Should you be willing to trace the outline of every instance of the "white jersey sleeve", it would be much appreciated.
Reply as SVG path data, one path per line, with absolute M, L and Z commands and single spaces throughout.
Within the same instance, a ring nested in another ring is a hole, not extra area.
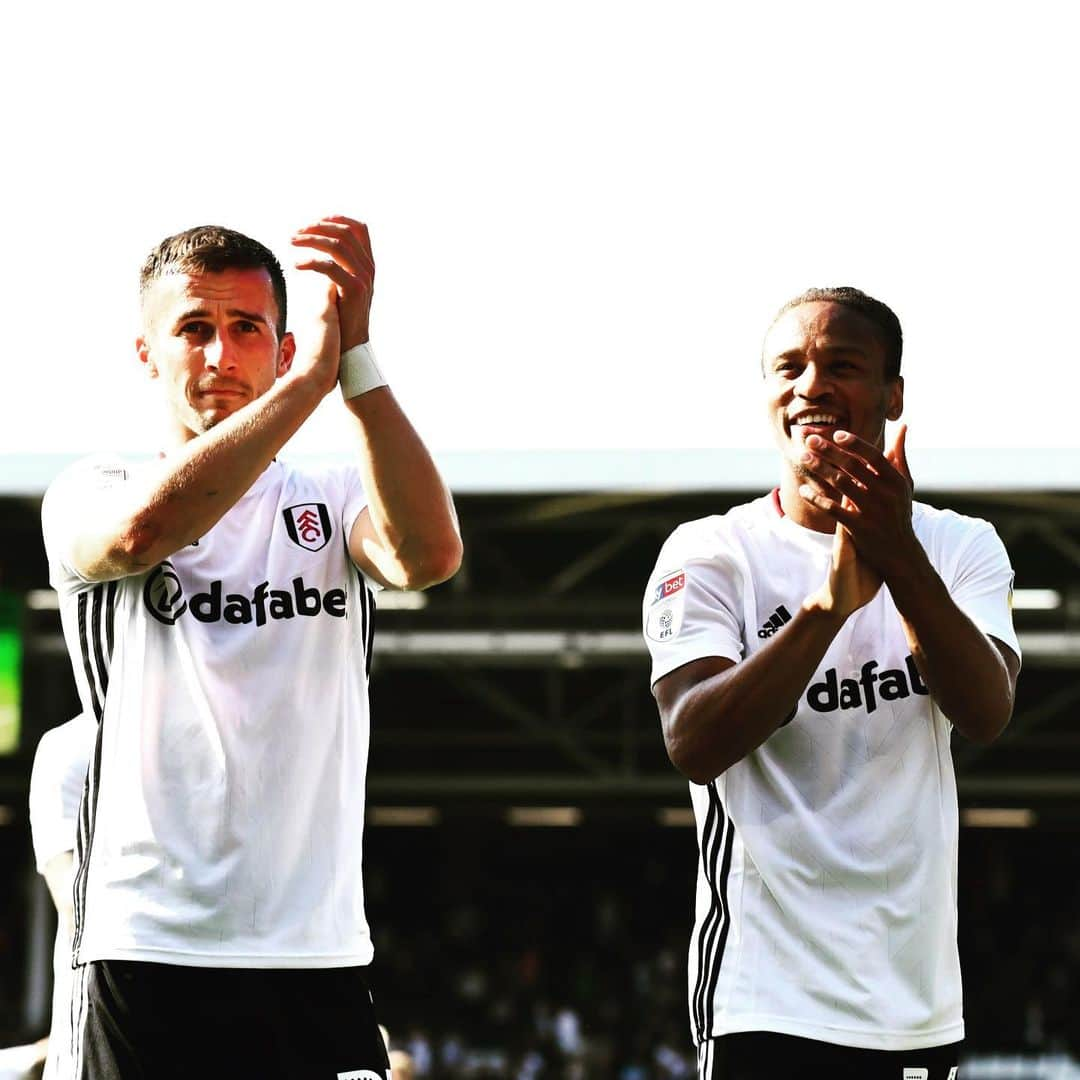
M 360 515 L 368 506 L 368 501 L 358 469 L 354 466 L 348 466 L 342 469 L 342 481 L 344 489 L 341 520 L 342 534 L 347 545 L 353 528 Z M 369 589 L 374 593 L 383 590 L 382 584 L 357 567 Z
M 737 552 L 724 546 L 715 528 L 706 533 L 698 521 L 677 528 L 662 548 L 643 600 L 643 630 L 652 658 L 651 683 L 655 682 L 672 671 L 694 660 L 712 656 L 724 657 L 736 662 L 742 658 L 745 619 L 744 608 L 744 568 Z
M 932 561 L 937 566 L 952 599 L 983 633 L 1002 642 L 1020 657 L 1020 647 L 1011 616 L 1012 593 L 1014 576 L 1005 547 L 991 524 L 980 519 L 967 518 L 950 511 L 932 511 L 933 525 L 923 540 Z M 919 507 L 924 515 L 928 516 L 926 507 Z
M 50 583 L 58 592 L 75 590 L 88 582 L 73 567 L 73 554 L 82 520 L 82 509 L 89 501 L 99 498 L 107 491 L 128 480 L 130 466 L 118 457 L 102 455 L 80 460 L 61 473 L 48 487 L 42 505 L 43 537 L 49 565 Z
M 75 849 L 78 811 L 97 726 L 89 716 L 82 714 L 46 732 L 39 742 L 32 767 L 29 792 L 29 814 L 36 868 L 43 873 L 46 866 L 55 856 Z

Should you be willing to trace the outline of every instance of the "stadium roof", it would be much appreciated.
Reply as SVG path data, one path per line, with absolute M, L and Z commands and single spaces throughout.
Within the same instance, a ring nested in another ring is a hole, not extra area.
M 638 449 L 582 450 L 577 449 L 460 451 L 437 453 L 437 458 L 451 489 L 460 494 L 523 494 L 545 492 L 687 492 L 704 491 L 755 492 L 770 489 L 777 481 L 777 454 L 773 448 L 750 448 L 643 450 Z M 1025 492 L 1080 491 L 1080 448 L 968 449 L 912 448 L 908 454 L 917 488 L 922 491 Z M 0 496 L 40 496 L 53 477 L 79 455 L 67 454 L 5 455 L 0 455 Z M 294 460 L 313 461 L 309 455 L 294 455 Z

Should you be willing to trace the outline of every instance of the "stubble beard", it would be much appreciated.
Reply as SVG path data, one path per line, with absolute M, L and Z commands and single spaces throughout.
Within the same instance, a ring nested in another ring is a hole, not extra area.
M 228 417 L 231 413 L 220 415 L 215 412 L 205 412 L 195 407 L 189 405 L 178 418 L 181 425 L 195 437 L 202 435 L 208 432 Z

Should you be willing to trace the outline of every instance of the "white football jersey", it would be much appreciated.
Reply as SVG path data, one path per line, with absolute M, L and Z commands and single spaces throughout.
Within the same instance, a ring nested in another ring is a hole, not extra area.
M 98 726 L 88 714 L 81 715 L 46 731 L 38 743 L 32 767 L 29 791 L 29 811 L 32 842 L 38 871 L 43 874 L 47 864 L 58 855 L 75 851 L 79 807 Z M 65 926 L 60 922 L 54 942 L 52 1012 L 43 1080 L 65 1080 L 73 1074 L 71 1038 L 71 944 Z
M 96 723 L 90 715 L 83 713 L 71 720 L 47 730 L 39 740 L 32 767 L 29 791 L 29 812 L 32 842 L 37 870 L 42 873 L 51 859 L 60 854 L 74 851 L 78 813 L 89 761 L 97 731 Z
M 707 785 L 690 784 L 700 852 L 689 972 L 691 1026 L 695 1042 L 732 1032 L 771 1031 L 856 1047 L 898 1050 L 948 1044 L 964 1037 L 957 942 L 957 796 L 950 746 L 951 724 L 931 699 L 911 656 L 898 612 L 886 587 L 874 599 L 846 620 L 788 720 L 763 744 Z M 681 525 L 664 544 L 644 598 L 643 624 L 652 659 L 652 683 L 690 661 L 715 655 L 738 662 L 766 645 L 828 576 L 833 537 L 800 527 L 781 513 L 775 493 L 725 513 Z M 913 529 L 957 606 L 984 632 L 1020 653 L 1010 614 L 1012 573 L 1004 547 L 989 523 L 915 503 Z
M 45 496 L 43 519 L 51 582 L 59 593 L 63 625 L 83 705 L 102 725 L 81 812 L 76 890 L 75 962 L 117 958 L 214 967 L 325 967 L 367 964 L 373 952 L 363 902 L 361 859 L 369 727 L 367 685 L 372 639 L 373 589 L 347 555 L 346 539 L 365 502 L 357 469 L 346 466 L 305 472 L 275 461 L 208 533 L 147 572 L 108 582 L 88 583 L 71 569 L 70 553 L 88 491 L 126 481 L 129 467 L 121 461 L 84 461 L 58 479 Z

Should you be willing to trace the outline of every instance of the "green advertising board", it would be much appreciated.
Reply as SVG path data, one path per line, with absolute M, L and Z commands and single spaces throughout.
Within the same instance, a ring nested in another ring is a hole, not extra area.
M 0 755 L 8 755 L 18 751 L 20 738 L 21 674 L 22 646 L 21 635 L 21 600 L 11 593 L 0 592 Z

